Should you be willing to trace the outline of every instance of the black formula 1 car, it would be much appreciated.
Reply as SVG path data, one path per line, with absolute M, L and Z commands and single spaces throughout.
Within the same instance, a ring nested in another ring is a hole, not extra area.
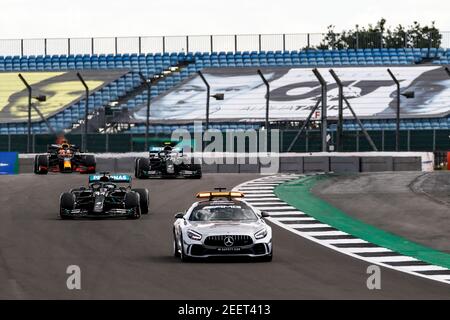
M 34 161 L 34 173 L 39 174 L 47 174 L 50 170 L 50 172 L 73 173 L 71 172 L 88 173 L 96 173 L 96 161 L 94 155 L 80 153 L 79 149 L 77 146 L 66 143 L 56 144 L 48 146 L 48 154 L 36 155 Z
M 149 158 L 136 158 L 135 163 L 135 177 L 140 179 L 149 178 L 176 178 L 180 177 L 198 179 L 202 177 L 202 172 L 201 165 L 194 163 L 193 159 L 189 159 L 183 152 L 183 148 L 176 148 L 171 142 L 165 143 L 163 147 L 150 147 L 149 154 Z
M 80 217 L 94 217 L 98 218 L 105 217 L 125 217 L 131 219 L 136 219 L 140 218 L 141 214 L 147 214 L 149 210 L 149 193 L 147 189 L 131 189 L 131 176 L 124 174 L 110 174 L 106 172 L 100 173 L 102 174 L 89 176 L 89 183 L 88 187 L 80 187 L 61 194 L 60 199 L 60 217 L 63 219 L 70 219 Z M 121 186 L 118 184 L 126 184 L 126 186 Z

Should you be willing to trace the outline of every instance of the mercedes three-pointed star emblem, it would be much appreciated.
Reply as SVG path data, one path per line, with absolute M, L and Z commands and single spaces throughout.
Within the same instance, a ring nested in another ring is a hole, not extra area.
M 234 241 L 233 237 L 229 236 L 228 236 L 224 238 L 224 242 L 225 246 L 229 247 L 233 246 L 234 242 Z

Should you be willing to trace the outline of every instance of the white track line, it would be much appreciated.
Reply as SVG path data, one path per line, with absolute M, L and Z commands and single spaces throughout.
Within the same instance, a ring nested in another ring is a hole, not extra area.
M 429 278 L 438 281 L 446 283 L 450 283 L 450 274 L 448 275 L 425 275 L 426 278 Z
M 276 201 L 278 202 L 250 202 L 252 206 L 259 207 L 261 206 L 276 205 L 284 204 L 284 202 Z
M 344 252 L 359 253 L 375 253 L 388 252 L 392 252 L 394 251 L 381 247 L 366 247 L 364 248 L 338 248 Z
M 274 186 L 251 186 L 247 187 L 242 187 L 238 189 L 243 191 L 247 190 L 257 190 L 255 191 L 264 190 L 273 190 L 274 188 Z
M 307 229 L 308 232 L 314 232 L 314 229 L 329 228 L 330 228 L 330 226 L 326 224 L 323 224 L 319 222 L 318 223 L 312 224 L 300 224 L 302 223 L 294 224 L 286 224 L 291 228 L 296 229 Z M 299 230 L 301 231 L 303 230 Z M 318 231 L 319 233 L 319 230 Z
M 411 266 L 398 266 L 398 268 L 411 271 L 436 271 L 447 270 L 446 268 L 438 266 L 432 265 L 413 265 Z M 450 277 L 450 275 L 447 276 Z
M 246 201 L 253 204 L 254 203 L 264 203 L 264 201 L 276 201 L 278 203 L 285 203 L 276 198 L 272 198 L 274 197 L 269 198 L 270 197 L 266 198 L 254 198 L 256 199 L 248 198 L 244 200 Z
M 339 244 L 351 244 L 364 243 L 368 243 L 367 241 L 356 238 L 352 239 L 331 239 L 321 240 L 328 243 L 332 245 Z
M 324 231 L 320 232 L 304 232 L 302 233 L 307 234 L 311 236 L 339 236 L 344 235 L 348 236 L 350 234 L 340 231 Z M 295 228 L 294 230 L 296 231 Z
M 305 214 L 299 211 L 283 211 L 281 212 L 271 212 L 269 213 L 271 217 L 274 217 L 284 215 L 303 215 Z
M 239 191 L 240 191 L 244 193 L 244 196 L 251 195 L 258 195 L 256 196 L 269 195 L 273 196 L 276 195 L 272 192 L 267 192 L 267 190 L 266 189 L 264 193 L 261 193 L 261 191 L 247 191 L 239 189 L 236 190 Z
M 294 210 L 297 209 L 293 207 L 288 205 L 284 205 L 286 206 L 277 206 L 271 207 L 259 206 L 258 209 L 261 210 L 275 210 L 286 209 L 290 209 Z
M 244 193 L 244 198 L 247 199 L 263 199 L 276 197 L 274 193 L 266 193 L 260 194 L 256 193 L 254 194 Z
M 406 256 L 390 256 L 388 257 L 372 257 L 366 258 L 370 261 L 376 263 L 383 262 L 387 263 L 392 262 L 413 262 L 420 261 L 412 257 Z
M 291 221 L 315 221 L 315 219 L 311 217 L 284 217 L 280 218 L 277 218 L 278 220 L 282 222 Z

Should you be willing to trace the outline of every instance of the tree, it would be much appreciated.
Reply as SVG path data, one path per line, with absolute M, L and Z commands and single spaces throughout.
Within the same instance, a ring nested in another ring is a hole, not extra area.
M 386 19 L 382 18 L 374 25 L 370 24 L 366 27 L 359 28 L 356 24 L 355 29 L 345 30 L 339 33 L 334 32 L 335 26 L 331 25 L 327 27 L 327 32 L 318 48 L 321 49 L 342 49 L 373 48 L 380 48 L 384 47 L 391 48 L 416 47 L 420 48 L 427 47 L 432 47 L 436 48 L 440 47 L 442 37 L 433 20 L 430 26 L 422 26 L 415 20 L 411 26 L 406 27 L 399 25 L 392 30 L 386 27 Z

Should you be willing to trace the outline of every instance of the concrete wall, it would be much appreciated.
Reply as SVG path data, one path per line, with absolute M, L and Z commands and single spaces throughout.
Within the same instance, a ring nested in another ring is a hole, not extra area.
M 259 173 L 260 171 L 260 165 L 258 164 L 240 164 L 239 167 L 239 173 Z
M 392 156 L 360 156 L 353 155 L 349 156 L 279 156 L 279 172 L 284 173 L 330 172 L 344 173 L 357 172 L 374 172 L 397 171 L 422 171 L 422 158 L 418 156 L 404 156 L 400 157 Z M 234 160 L 232 164 L 223 162 L 222 164 L 202 164 L 203 173 L 261 173 L 268 165 L 244 163 L 239 163 Z M 135 156 L 111 157 L 106 157 L 102 156 L 97 158 L 97 172 L 105 171 L 114 172 L 134 172 Z M 33 173 L 33 157 L 21 157 L 19 160 L 19 173 Z
M 421 158 L 419 157 L 393 157 L 393 171 L 421 171 L 422 164 L 421 162 Z
M 303 169 L 304 163 L 304 158 L 302 157 L 280 157 L 280 164 L 279 162 L 280 168 L 280 172 L 283 173 L 303 173 L 304 171 L 304 167 Z
M 303 162 L 303 170 L 305 173 L 310 172 L 329 172 L 330 170 L 330 157 L 326 157 L 320 156 L 321 157 L 312 156 L 310 157 L 304 157 Z
M 351 157 L 330 157 L 330 171 L 334 172 L 347 173 L 361 172 L 360 159 L 359 157 L 353 157 L 355 156 Z
M 378 172 L 393 171 L 393 157 L 385 157 L 381 156 L 379 157 L 362 157 L 360 158 L 361 168 L 361 172 Z

